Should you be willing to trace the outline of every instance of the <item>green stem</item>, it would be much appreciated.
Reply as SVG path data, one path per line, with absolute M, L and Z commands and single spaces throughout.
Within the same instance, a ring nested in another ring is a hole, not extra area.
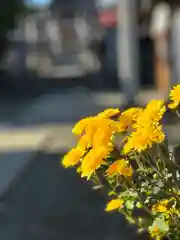
M 152 216 L 152 213 L 151 212 L 146 205 L 145 206 L 142 198 L 140 194 L 137 190 L 136 188 L 136 192 L 138 196 L 139 200 L 139 201 L 143 207 L 146 212 L 151 216 Z M 131 183 L 127 182 L 127 179 L 124 177 L 125 182 L 129 184 L 128 185 Z M 134 187 L 132 183 L 131 184 L 132 189 Z
M 164 182 L 164 177 L 162 175 L 156 167 L 152 165 L 150 161 L 147 161 L 146 157 L 145 155 L 144 159 L 147 164 L 158 174 L 162 181 L 163 180 Z M 150 156 L 151 158 L 151 155 Z
M 176 175 L 176 170 L 178 169 L 176 169 L 177 167 L 180 171 L 180 168 L 172 158 L 171 156 L 170 158 L 170 154 L 168 149 L 162 144 L 161 146 L 164 150 L 166 154 L 167 155 L 162 156 L 166 158 L 166 161 L 165 161 L 167 164 L 167 169 L 170 170 L 171 174 L 172 172 L 172 176 L 174 181 L 175 186 L 179 191 L 180 189 L 178 183 L 178 181 Z
M 157 168 L 153 166 L 150 162 L 151 161 L 147 161 L 146 158 L 144 158 L 147 164 L 149 164 L 149 165 L 159 176 L 161 180 L 162 180 L 164 184 L 164 187 L 169 193 L 169 189 L 172 189 L 171 190 L 171 192 L 175 199 L 179 202 L 179 197 L 173 190 L 171 186 L 165 187 L 167 186 L 166 185 L 167 183 L 165 179 L 164 180 L 164 176 L 162 176 L 160 172 L 159 173 L 158 169 L 155 169 Z M 168 189 L 168 187 L 170 188 Z

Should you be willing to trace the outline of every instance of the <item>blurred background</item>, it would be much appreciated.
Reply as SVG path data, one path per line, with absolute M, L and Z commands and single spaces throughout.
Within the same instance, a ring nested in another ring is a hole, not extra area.
M 91 190 L 91 185 L 79 177 L 74 170 L 64 170 L 60 164 L 60 160 L 65 152 L 74 145 L 75 141 L 71 133 L 71 129 L 74 123 L 83 117 L 94 114 L 107 108 L 118 107 L 122 110 L 129 106 L 144 105 L 151 99 L 163 98 L 167 100 L 168 91 L 173 84 L 178 84 L 180 79 L 180 1 L 176 0 L 163 1 L 157 0 L 2 0 L 0 11 L 0 178 L 0 240 L 76 240 L 95 240 L 138 239 L 132 226 L 128 226 L 123 218 L 116 213 L 108 214 L 104 213 L 105 204 L 107 200 L 103 192 Z M 164 120 L 166 132 L 171 146 L 180 142 L 180 124 L 173 115 L 167 115 Z

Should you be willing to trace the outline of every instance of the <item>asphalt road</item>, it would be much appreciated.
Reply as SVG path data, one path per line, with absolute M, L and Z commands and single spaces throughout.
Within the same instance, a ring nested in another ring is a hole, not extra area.
M 80 118 L 97 112 L 105 107 L 94 103 L 97 99 L 92 99 L 92 93 L 86 90 L 70 91 L 62 92 L 57 90 L 53 92 L 48 92 L 30 97 L 16 98 L 12 96 L 1 98 L 0 107 L 1 112 L 0 121 L 1 143 L 0 166 L 0 239 L 5 240 L 53 240 L 60 239 L 64 240 L 79 239 L 85 240 L 87 239 L 96 240 L 134 239 L 134 232 L 131 227 L 127 225 L 122 217 L 118 214 L 108 214 L 104 213 L 104 209 L 106 201 L 105 197 L 98 192 L 94 192 L 89 184 L 78 177 L 74 170 L 70 171 L 65 171 L 61 166 L 59 162 L 60 154 L 54 154 L 39 152 L 34 149 L 19 149 L 13 152 L 8 149 L 3 150 L 4 142 L 12 141 L 15 143 L 21 140 L 17 136 L 12 133 L 12 129 L 19 131 L 23 128 L 41 127 L 42 124 L 60 124 L 67 123 L 72 124 Z M 26 142 L 29 135 L 25 135 L 22 140 Z M 63 139 L 62 131 L 59 137 Z
M 135 239 L 135 230 L 126 224 L 123 218 L 120 214 L 114 213 L 108 214 L 104 212 L 106 200 L 105 196 L 101 193 L 97 191 L 93 191 L 90 184 L 83 180 L 75 173 L 74 169 L 70 170 L 64 170 L 59 163 L 59 155 L 54 155 L 38 154 L 32 161 L 28 167 L 13 183 L 7 192 L 2 195 L 0 199 L 1 204 L 0 225 L 0 239 L 15 240 L 19 240 L 23 239 L 30 240 L 60 240 L 58 239 L 67 240 L 79 239 L 86 240 L 114 240 Z
M 75 239 L 90 240 L 98 240 L 135 239 L 135 232 L 132 227 L 128 226 L 119 214 L 108 214 L 104 213 L 104 209 L 106 200 L 104 195 L 99 192 L 92 191 L 91 186 L 78 177 L 74 170 L 66 171 L 59 165 L 60 153 L 41 152 L 38 148 L 31 149 L 29 144 L 21 145 L 24 147 L 12 150 L 8 148 L 3 149 L 5 142 L 11 147 L 13 146 L 17 147 L 19 141 L 23 142 L 30 141 L 32 142 L 37 141 L 36 145 L 41 144 L 32 136 L 37 135 L 38 129 L 44 124 L 58 124 L 61 126 L 66 123 L 70 126 L 67 131 L 60 130 L 58 138 L 62 140 L 61 144 L 65 148 L 69 146 L 67 142 L 71 142 L 71 138 L 67 138 L 70 134 L 71 125 L 80 118 L 93 114 L 108 107 L 118 107 L 122 105 L 123 101 L 123 96 L 118 93 L 102 93 L 96 94 L 81 88 L 81 89 L 61 91 L 63 89 L 57 89 L 30 96 L 17 97 L 10 95 L 8 97 L 1 96 L 0 109 L 1 113 L 0 118 L 0 212 L 0 239 L 5 240 L 54 240 L 58 239 L 67 240 Z M 137 96 L 140 101 L 144 100 L 143 105 L 150 98 L 154 96 L 158 97 L 156 93 L 149 92 L 149 95 L 145 92 Z M 179 127 L 175 126 L 173 133 L 177 140 Z M 23 135 L 20 129 L 29 129 L 29 133 Z M 15 134 L 14 129 L 20 131 L 19 135 Z M 67 146 L 63 145 L 62 142 L 66 142 Z M 47 136 L 42 134 L 43 139 Z M 173 131 L 170 128 L 169 133 Z M 50 140 L 49 145 L 53 142 Z

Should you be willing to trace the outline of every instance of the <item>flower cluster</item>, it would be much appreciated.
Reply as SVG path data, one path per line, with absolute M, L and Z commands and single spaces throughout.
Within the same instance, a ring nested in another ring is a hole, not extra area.
M 170 92 L 170 103 L 167 108 L 163 100 L 151 100 L 145 108 L 131 108 L 122 112 L 118 109 L 108 109 L 101 113 L 81 120 L 75 125 L 72 131 L 78 138 L 77 145 L 70 151 L 65 156 L 62 162 L 65 168 L 76 166 L 78 172 L 81 176 L 93 181 L 96 186 L 107 188 L 108 195 L 111 199 L 104 210 L 109 211 L 116 210 L 123 214 L 130 223 L 137 224 L 139 231 L 148 231 L 151 237 L 156 239 L 160 239 L 166 236 L 173 239 L 180 239 L 180 167 L 174 160 L 168 149 L 167 139 L 163 130 L 162 119 L 167 109 L 178 109 L 180 102 L 180 85 L 174 87 Z

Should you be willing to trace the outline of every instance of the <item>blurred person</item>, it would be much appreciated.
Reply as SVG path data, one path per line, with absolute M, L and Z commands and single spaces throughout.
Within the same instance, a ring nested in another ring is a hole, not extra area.
M 171 46 L 170 50 L 171 50 L 172 69 L 172 85 L 176 84 L 180 82 L 180 1 L 178 0 L 171 0 L 172 14 L 171 33 Z
M 170 72 L 170 58 L 169 51 L 171 23 L 171 7 L 168 0 L 164 0 L 162 1 L 157 1 L 157 2 L 154 7 L 152 13 L 151 25 L 150 30 L 150 34 L 153 40 L 154 46 L 154 57 L 155 73 L 155 77 L 156 85 L 157 89 L 163 93 L 165 98 L 167 97 L 167 93 L 169 88 L 171 75 Z

